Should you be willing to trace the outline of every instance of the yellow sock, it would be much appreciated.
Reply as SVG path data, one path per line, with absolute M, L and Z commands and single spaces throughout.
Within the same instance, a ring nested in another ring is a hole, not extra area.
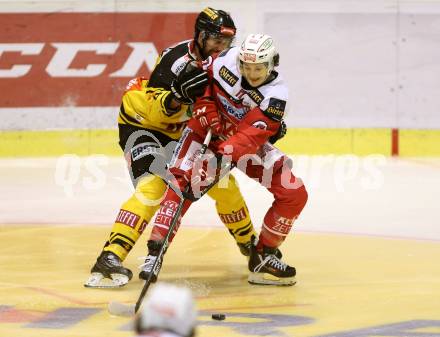
M 134 193 L 121 207 L 114 224 L 109 238 L 103 250 L 112 252 L 118 256 L 123 261 L 135 244 L 158 208 L 166 188 L 165 182 L 159 177 L 153 175 L 149 175 L 139 180 Z
M 238 183 L 230 173 L 222 179 L 227 179 L 227 181 L 222 180 L 211 189 L 207 194 L 216 201 L 216 206 L 217 212 L 221 220 L 234 238 L 237 243 L 245 243 L 251 240 L 252 235 L 257 236 L 251 220 L 248 209 L 239 188 Z

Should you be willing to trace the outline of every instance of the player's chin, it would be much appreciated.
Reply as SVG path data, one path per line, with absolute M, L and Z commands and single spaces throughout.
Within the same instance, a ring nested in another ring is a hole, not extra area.
M 262 79 L 258 79 L 252 80 L 254 79 L 249 79 L 248 82 L 252 87 L 257 87 L 263 83 L 263 80 Z

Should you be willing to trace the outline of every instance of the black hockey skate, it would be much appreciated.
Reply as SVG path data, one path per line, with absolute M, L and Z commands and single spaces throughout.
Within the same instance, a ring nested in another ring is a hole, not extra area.
M 103 251 L 97 259 L 95 264 L 91 270 L 91 275 L 84 285 L 85 287 L 96 288 L 114 288 L 121 287 L 127 284 L 133 275 L 131 271 L 123 266 L 119 257 L 113 253 L 108 251 Z
M 271 285 L 283 285 L 287 286 L 294 285 L 296 282 L 295 278 L 296 272 L 295 268 L 288 265 L 280 260 L 276 255 L 276 248 L 263 247 L 263 251 L 259 252 L 254 244 L 252 244 L 250 250 L 250 258 L 248 264 L 249 271 L 248 282 L 252 284 Z
M 157 241 L 149 240 L 147 243 L 148 251 L 149 251 L 148 255 L 145 259 L 145 262 L 138 267 L 142 270 L 139 274 L 139 278 L 144 280 L 148 280 L 149 276 L 153 271 L 153 267 L 159 257 L 158 256 L 162 245 L 162 241 Z M 157 281 L 157 276 L 162 264 L 162 258 L 157 264 L 154 270 L 154 272 L 151 278 L 151 282 L 153 283 Z

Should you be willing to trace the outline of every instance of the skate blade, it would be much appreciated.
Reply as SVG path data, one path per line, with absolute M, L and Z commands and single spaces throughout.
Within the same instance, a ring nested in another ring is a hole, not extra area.
M 263 285 L 289 286 L 296 284 L 296 280 L 294 276 L 293 277 L 285 278 L 279 278 L 267 273 L 254 273 L 250 272 L 248 277 L 248 281 L 250 284 Z
M 84 284 L 85 287 L 92 288 L 108 289 L 111 288 L 119 288 L 124 286 L 128 283 L 129 279 L 126 275 L 120 274 L 111 274 L 111 278 L 106 278 L 100 273 L 92 273 L 88 280 Z

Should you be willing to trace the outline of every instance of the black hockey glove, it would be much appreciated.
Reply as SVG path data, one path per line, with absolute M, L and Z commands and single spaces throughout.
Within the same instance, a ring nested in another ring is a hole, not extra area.
M 197 66 L 194 61 L 188 63 L 185 67 L 179 74 L 175 80 L 171 84 L 171 90 L 175 98 L 180 102 L 186 104 L 194 104 L 196 97 L 202 96 L 208 84 L 208 77 L 207 73 Z
M 287 128 L 285 122 L 282 120 L 278 129 L 277 133 L 272 136 L 269 138 L 269 142 L 272 144 L 274 144 L 280 139 L 284 137 L 287 131 Z

